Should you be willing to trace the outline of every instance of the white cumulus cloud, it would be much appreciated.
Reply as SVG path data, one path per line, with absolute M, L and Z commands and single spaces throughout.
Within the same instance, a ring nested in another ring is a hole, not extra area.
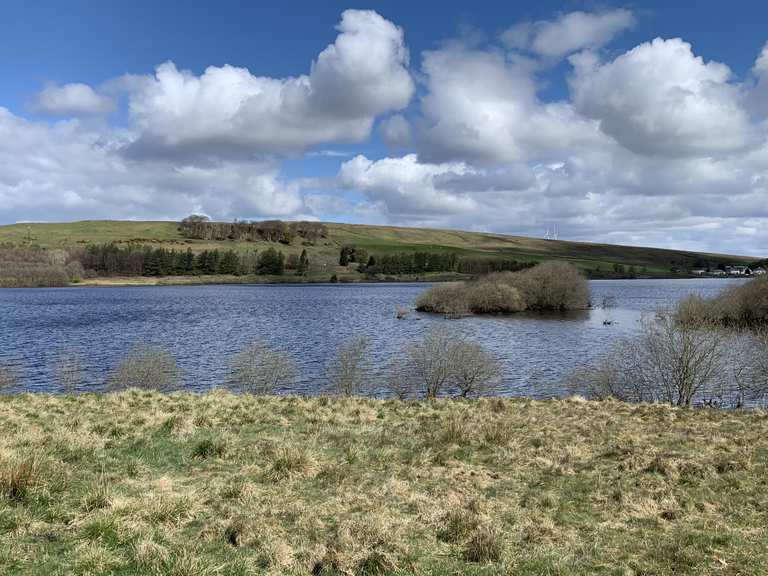
M 502 40 L 511 48 L 523 49 L 548 58 L 559 58 L 586 48 L 597 48 L 610 42 L 617 34 L 633 25 L 634 17 L 630 10 L 622 9 L 615 9 L 599 12 L 590 12 L 576 11 L 560 15 L 557 19 L 532 23 L 528 22 L 519 23 L 511 27 L 502 34 Z
M 576 114 L 568 102 L 541 103 L 537 95 L 537 85 L 529 69 L 507 60 L 500 53 L 453 46 L 445 49 L 426 53 L 423 66 L 428 90 L 421 102 L 423 121 L 419 139 L 422 144 L 421 155 L 430 161 L 465 160 L 476 162 L 513 162 L 551 157 L 554 152 L 588 144 L 597 146 L 604 138 L 595 122 Z
M 579 112 L 600 122 L 601 129 L 629 149 L 644 154 L 674 155 L 679 156 L 721 154 L 742 150 L 751 143 L 752 129 L 737 86 L 730 82 L 731 72 L 725 64 L 705 61 L 694 54 L 691 45 L 679 39 L 656 39 L 638 46 L 610 62 L 600 63 L 591 55 L 573 57 L 575 72 L 571 80 L 574 103 Z
M 301 190 L 298 183 L 282 180 L 277 166 L 269 162 L 220 162 L 203 166 L 181 165 L 164 162 L 141 162 L 128 159 L 117 152 L 131 135 L 113 130 L 91 130 L 75 120 L 52 125 L 27 121 L 0 107 L 0 221 L 34 220 L 55 221 L 83 218 L 160 218 L 177 219 L 191 212 L 203 212 L 220 219 L 259 217 L 297 217 L 304 209 Z
M 31 107 L 34 111 L 45 114 L 59 116 L 103 115 L 112 112 L 115 108 L 115 103 L 110 97 L 97 93 L 90 85 L 79 83 L 71 83 L 60 85 L 53 83 L 48 83 L 42 91 L 38 93 Z
M 407 107 L 414 90 L 414 83 L 408 71 L 408 54 L 402 30 L 373 11 L 348 10 L 343 13 L 336 41 L 321 52 L 307 75 L 279 79 L 252 75 L 247 69 L 230 66 L 210 67 L 200 76 L 179 69 L 171 62 L 160 65 L 153 76 L 139 81 L 132 77 L 133 90 L 130 94 L 130 113 L 133 124 L 142 133 L 129 150 L 138 156 L 179 155 L 193 156 L 296 153 L 318 144 L 361 141 L 369 135 L 375 116 Z

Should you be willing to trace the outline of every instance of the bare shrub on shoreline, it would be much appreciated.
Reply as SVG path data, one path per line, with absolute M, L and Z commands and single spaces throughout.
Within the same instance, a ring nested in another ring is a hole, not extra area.
M 327 373 L 332 392 L 342 396 L 350 396 L 359 395 L 364 389 L 369 379 L 370 365 L 368 356 L 369 348 L 369 339 L 365 336 L 358 336 L 341 343 L 337 348 L 336 355 L 331 361 L 327 369 Z
M 134 388 L 152 390 L 167 391 L 177 386 L 180 378 L 180 371 L 172 354 L 161 348 L 144 344 L 140 344 L 130 349 L 115 369 L 108 381 L 108 388 L 115 390 Z
M 450 332 L 444 328 L 438 328 L 428 332 L 421 341 L 411 346 L 408 352 L 409 365 L 414 378 L 418 383 L 426 398 L 431 399 L 437 397 L 450 380 L 454 370 L 453 356 L 454 340 Z
M 19 376 L 17 370 L 10 365 L 0 364 L 0 391 L 16 386 L 19 382 Z
M 481 346 L 475 343 L 461 341 L 454 344 L 451 359 L 453 366 L 451 381 L 458 390 L 458 395 L 465 398 L 474 395 L 481 395 L 494 388 L 501 376 L 502 372 L 499 362 Z
M 704 298 L 700 296 L 691 296 L 681 301 L 676 310 L 676 316 L 679 321 L 686 324 L 692 324 L 706 322 L 728 327 L 739 328 L 753 328 L 768 326 L 768 276 L 755 278 L 744 284 L 728 288 L 718 295 L 712 298 Z
M 501 368 L 499 362 L 480 345 L 469 341 L 440 326 L 427 332 L 423 338 L 408 349 L 404 365 L 396 366 L 391 376 L 390 389 L 397 397 L 402 398 L 416 394 L 432 399 L 441 395 L 450 394 L 460 397 L 466 397 L 483 394 L 493 390 L 501 376 Z
M 76 350 L 66 349 L 60 352 L 54 361 L 53 368 L 59 385 L 66 394 L 74 394 L 84 383 L 85 378 L 84 371 L 84 363 L 79 353 Z
M 272 394 L 280 387 L 288 385 L 294 380 L 296 371 L 292 362 L 287 355 L 279 351 L 274 350 L 262 342 L 255 342 L 248 345 L 233 356 L 231 364 L 230 382 L 235 385 L 243 392 L 260 395 Z
M 578 372 L 572 376 L 570 384 L 573 391 L 595 398 L 612 397 L 627 402 L 661 402 L 684 407 L 699 404 L 740 408 L 764 396 L 768 386 L 768 379 L 760 366 L 763 358 L 768 366 L 767 346 L 751 333 L 734 333 L 723 330 L 716 324 L 698 321 L 694 324 L 679 322 L 675 313 L 660 313 L 653 319 L 645 319 L 639 336 L 622 341 L 614 351 L 594 366 Z
M 588 308 L 590 296 L 589 288 L 585 278 L 575 267 L 565 262 L 553 261 L 542 263 L 532 268 L 517 272 L 500 272 L 492 273 L 469 282 L 444 285 L 435 285 L 420 295 L 417 300 L 417 309 L 421 311 L 442 313 L 449 315 L 460 315 L 468 313 L 489 314 L 508 314 L 526 310 L 545 311 L 561 311 Z

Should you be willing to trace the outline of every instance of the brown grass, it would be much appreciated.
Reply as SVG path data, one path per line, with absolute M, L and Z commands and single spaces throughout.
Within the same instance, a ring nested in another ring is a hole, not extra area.
M 259 397 L 218 392 L 201 395 L 132 390 L 109 395 L 17 395 L 0 397 L 0 574 L 191 574 L 352 574 L 599 575 L 634 574 L 715 576 L 768 573 L 768 517 L 764 479 L 768 473 L 768 420 L 763 412 L 734 412 L 578 399 L 541 402 L 509 399 L 405 401 L 352 398 Z

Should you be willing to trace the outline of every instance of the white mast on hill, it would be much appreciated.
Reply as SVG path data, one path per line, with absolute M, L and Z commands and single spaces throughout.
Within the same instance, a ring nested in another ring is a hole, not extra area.
M 553 227 L 552 231 L 550 231 L 550 227 L 548 226 L 546 231 L 545 238 L 547 240 L 558 240 L 558 236 L 559 236 L 557 228 L 557 227 L 556 223 Z

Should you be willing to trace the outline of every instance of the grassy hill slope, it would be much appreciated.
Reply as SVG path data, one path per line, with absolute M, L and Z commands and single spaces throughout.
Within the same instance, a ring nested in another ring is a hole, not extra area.
M 700 266 L 702 261 L 708 261 L 712 265 L 746 263 L 756 258 L 639 247 L 576 242 L 463 231 L 328 223 L 329 237 L 307 249 L 314 262 L 330 267 L 336 264 L 340 246 L 351 245 L 367 249 L 370 253 L 377 254 L 405 251 L 455 252 L 461 255 L 538 261 L 553 259 L 565 259 L 586 270 L 609 270 L 616 264 L 635 267 L 651 275 L 667 275 L 673 267 L 687 269 Z M 83 246 L 91 243 L 134 242 L 180 249 L 190 247 L 195 251 L 216 247 L 243 250 L 259 249 L 272 245 L 266 242 L 212 241 L 184 239 L 175 222 L 95 221 L 83 221 L 68 223 L 41 223 L 0 226 L 0 244 L 26 245 L 31 244 L 49 248 Z M 304 248 L 298 241 L 289 246 L 277 245 L 284 253 L 299 252 Z

